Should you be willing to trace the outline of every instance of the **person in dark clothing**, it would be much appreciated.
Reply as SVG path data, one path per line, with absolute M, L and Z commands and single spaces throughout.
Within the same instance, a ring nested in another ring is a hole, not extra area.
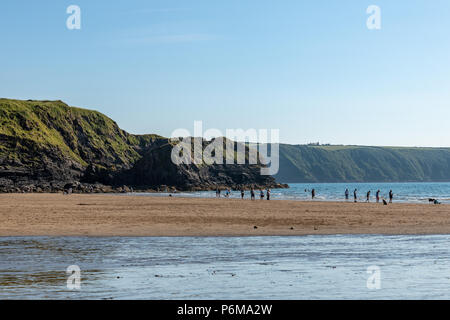
M 394 195 L 392 190 L 390 190 L 389 193 L 389 203 L 392 203 L 393 201 L 393 197 Z
M 349 191 L 347 188 L 345 191 L 345 199 L 348 200 L 349 200 Z
M 354 201 L 356 204 L 357 200 L 357 189 L 355 189 L 354 192 Z
M 253 187 L 251 189 L 251 200 L 255 200 L 255 193 Z
M 382 191 L 378 190 L 377 189 L 376 196 L 376 202 L 379 203 L 380 199 L 380 192 Z
M 311 193 L 312 199 L 314 199 L 316 194 L 315 189 L 312 189 Z
M 270 189 L 267 189 L 267 200 L 270 200 L 270 193 L 271 193 Z
M 366 201 L 367 203 L 370 202 L 370 197 L 371 191 L 368 191 L 366 197 Z
M 260 199 L 263 200 L 264 198 L 264 194 L 263 190 L 260 190 Z
M 244 199 L 244 193 L 245 195 L 244 190 L 244 189 L 241 189 L 241 199 Z

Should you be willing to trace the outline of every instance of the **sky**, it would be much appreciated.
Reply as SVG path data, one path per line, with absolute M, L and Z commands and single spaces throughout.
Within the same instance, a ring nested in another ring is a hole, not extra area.
M 0 98 L 62 100 L 70 105 L 97 110 L 112 118 L 126 131 L 137 134 L 152 133 L 168 136 L 176 129 L 185 128 L 193 133 L 195 121 L 203 121 L 203 129 L 215 128 L 225 133 L 225 129 L 279 129 L 281 143 L 300 144 L 314 142 L 337 144 L 399 146 L 450 146 L 450 2 L 446 0 L 369 0 L 282 0 L 278 1 L 256 0 L 127 0 L 106 1 L 100 0 L 59 0 L 49 1 L 1 0 L 0 5 Z M 81 30 L 71 30 L 66 27 L 67 7 L 77 5 L 81 10 Z M 370 30 L 365 23 L 370 15 L 366 11 L 369 5 L 377 5 L 381 11 L 381 30 Z

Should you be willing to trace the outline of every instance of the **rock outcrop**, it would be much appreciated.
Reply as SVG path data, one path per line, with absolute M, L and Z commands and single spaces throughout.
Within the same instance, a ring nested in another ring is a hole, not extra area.
M 169 139 L 156 135 L 132 135 L 119 128 L 115 122 L 99 112 L 71 107 L 60 101 L 27 101 L 0 99 L 0 192 L 50 192 L 61 191 L 71 184 L 73 192 L 127 192 L 130 188 L 144 190 L 163 190 L 168 189 L 189 190 L 207 190 L 222 187 L 240 188 L 261 187 L 277 188 L 287 186 L 276 183 L 274 178 L 260 175 L 261 165 L 208 165 L 204 164 L 176 165 L 171 161 L 171 153 L 174 145 Z

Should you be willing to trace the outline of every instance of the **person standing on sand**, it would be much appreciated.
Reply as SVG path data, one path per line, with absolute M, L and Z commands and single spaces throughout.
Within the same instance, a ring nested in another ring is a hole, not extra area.
M 382 191 L 378 190 L 377 189 L 376 196 L 376 202 L 379 203 L 380 199 L 380 192 Z
M 357 200 L 357 189 L 355 189 L 354 192 L 354 201 L 356 204 Z
M 389 193 L 389 203 L 392 203 L 393 201 L 393 197 L 394 195 L 392 190 L 390 190 Z
M 255 200 L 255 194 L 253 186 L 251 189 L 251 200 Z
M 315 193 L 315 189 L 312 189 L 311 193 L 312 199 L 313 201 L 314 199 L 316 194 Z
M 371 192 L 370 189 L 367 193 L 366 198 L 366 202 L 369 203 L 370 201 L 370 196 Z
M 260 189 L 260 199 L 263 200 L 264 198 L 264 193 L 262 189 Z
M 271 193 L 270 189 L 267 189 L 267 200 L 270 200 L 270 193 Z
M 348 200 L 349 200 L 349 191 L 347 188 L 345 191 L 345 199 Z
M 241 199 L 244 199 L 244 190 L 242 187 L 241 192 Z

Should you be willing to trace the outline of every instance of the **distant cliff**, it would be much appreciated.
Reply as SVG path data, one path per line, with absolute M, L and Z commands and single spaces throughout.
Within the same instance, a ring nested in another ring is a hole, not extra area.
M 324 146 L 292 145 L 280 144 L 280 169 L 275 178 L 279 181 L 287 183 L 302 182 L 445 182 L 450 182 L 450 148 L 422 148 L 351 146 Z
M 0 192 L 41 191 L 58 191 L 68 184 L 81 191 L 99 192 L 116 190 L 124 185 L 145 190 L 149 189 L 158 190 L 169 188 L 176 188 L 180 190 L 195 190 L 214 189 L 218 187 L 281 187 L 271 176 L 260 176 L 260 165 L 174 165 L 170 158 L 173 145 L 168 139 L 157 135 L 136 135 L 130 134 L 119 128 L 115 122 L 99 112 L 78 108 L 70 107 L 61 101 L 28 101 L 0 99 Z

